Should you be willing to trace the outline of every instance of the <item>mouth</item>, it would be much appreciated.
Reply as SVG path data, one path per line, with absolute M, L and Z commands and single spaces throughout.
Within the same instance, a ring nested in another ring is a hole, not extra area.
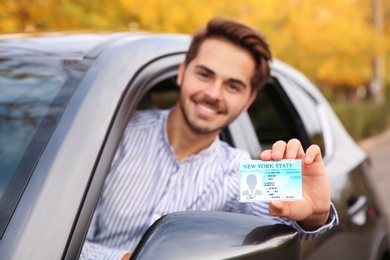
M 205 120 L 209 120 L 214 119 L 219 116 L 225 114 L 227 112 L 223 105 L 218 101 L 210 98 L 206 97 L 195 97 L 191 99 L 191 101 L 194 106 L 195 110 L 199 117 L 203 118 Z
M 218 114 L 218 111 L 215 109 L 208 106 L 202 105 L 203 104 L 198 104 L 198 107 L 200 111 L 208 114 L 214 115 Z

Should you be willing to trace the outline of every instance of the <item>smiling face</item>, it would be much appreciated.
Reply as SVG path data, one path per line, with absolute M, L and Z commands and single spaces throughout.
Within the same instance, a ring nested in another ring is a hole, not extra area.
M 181 93 L 179 105 L 185 121 L 189 128 L 196 133 L 201 134 L 219 133 L 221 129 L 230 123 L 243 111 L 247 109 L 256 97 L 256 93 L 252 93 L 251 88 L 251 79 L 255 69 L 255 62 L 249 53 L 243 49 L 232 44 L 226 41 L 215 38 L 211 38 L 203 42 L 196 57 L 186 67 L 184 64 L 180 65 L 177 82 L 181 89 Z

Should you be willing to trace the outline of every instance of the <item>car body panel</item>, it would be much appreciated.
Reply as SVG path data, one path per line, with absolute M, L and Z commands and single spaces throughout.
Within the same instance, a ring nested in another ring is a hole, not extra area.
M 18 259 L 29 257 L 36 259 L 56 259 L 62 257 L 62 252 L 67 243 L 69 233 L 73 226 L 85 193 L 105 141 L 106 136 L 118 107 L 126 89 L 133 76 L 146 64 L 157 57 L 175 52 L 179 49 L 185 50 L 188 43 L 188 36 L 184 37 L 175 45 L 171 45 L 171 41 L 166 41 L 164 46 L 164 36 L 150 36 L 155 37 L 152 41 L 133 37 L 122 42 L 116 42 L 108 52 L 103 52 L 89 69 L 75 92 L 50 139 L 45 151 L 36 167 L 22 198 L 6 231 L 6 235 L 0 244 L 0 251 L 8 259 Z M 135 50 L 145 48 L 145 41 L 152 44 L 150 51 L 146 53 Z M 128 66 L 128 60 L 141 66 Z M 31 243 L 31 239 L 42 242 Z M 47 243 L 42 241 L 51 241 L 49 248 Z M 5 250 L 8 248 L 15 248 L 15 250 Z M 105 73 L 98 74 L 99 70 Z M 110 165 L 105 165 L 106 170 Z M 180 43 L 185 47 L 180 47 Z
M 299 233 L 291 227 L 284 225 L 272 220 L 260 219 L 254 216 L 249 216 L 241 214 L 226 212 L 191 212 L 187 211 L 174 213 L 164 216 L 155 222 L 141 240 L 137 248 L 132 255 L 132 260 L 153 259 L 187 259 L 187 258 L 200 260 L 205 259 L 260 259 L 287 260 L 300 259 Z M 178 247 L 177 244 L 182 244 L 182 247 Z

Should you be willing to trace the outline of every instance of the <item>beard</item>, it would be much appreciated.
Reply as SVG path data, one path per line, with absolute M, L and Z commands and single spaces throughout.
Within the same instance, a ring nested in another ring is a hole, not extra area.
M 201 135 L 206 135 L 214 133 L 218 133 L 222 131 L 223 128 L 227 126 L 231 122 L 228 122 L 222 125 L 212 126 L 212 124 L 205 122 L 203 124 L 196 122 L 196 119 L 191 120 L 190 115 L 189 117 L 190 112 L 186 110 L 191 108 L 185 105 L 185 101 L 186 102 L 182 96 L 180 96 L 179 103 L 180 108 L 185 122 L 190 129 L 195 133 Z M 225 107 L 220 105 L 219 102 L 207 96 L 201 97 L 191 97 L 189 102 L 204 104 L 206 104 L 216 110 L 220 114 L 227 114 L 227 111 Z

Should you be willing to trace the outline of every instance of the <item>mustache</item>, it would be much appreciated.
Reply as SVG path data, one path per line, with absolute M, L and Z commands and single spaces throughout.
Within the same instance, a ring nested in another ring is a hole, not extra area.
M 221 101 L 221 100 L 213 98 L 207 95 L 203 95 L 202 97 L 196 96 L 192 98 L 194 102 L 200 104 L 204 104 L 214 109 L 219 113 L 227 113 L 227 111 L 226 106 L 223 105 Z

